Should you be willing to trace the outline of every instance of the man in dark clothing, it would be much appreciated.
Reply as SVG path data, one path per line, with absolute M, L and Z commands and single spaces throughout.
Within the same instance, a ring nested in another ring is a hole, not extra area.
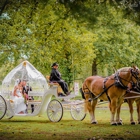
M 31 91 L 32 91 L 32 87 L 28 85 L 26 85 L 26 81 L 23 81 L 23 91 L 22 91 L 24 95 L 25 95 L 27 100 L 33 100 L 35 99 L 31 96 L 28 96 L 28 92 Z M 31 104 L 31 111 L 33 114 L 34 110 L 34 104 Z
M 50 76 L 50 82 L 57 82 L 59 84 L 66 95 L 69 95 L 70 93 L 68 90 L 68 86 L 66 82 L 65 81 L 61 79 L 61 75 L 59 71 L 58 70 L 58 64 L 57 63 L 53 63 L 52 66 L 52 70 Z

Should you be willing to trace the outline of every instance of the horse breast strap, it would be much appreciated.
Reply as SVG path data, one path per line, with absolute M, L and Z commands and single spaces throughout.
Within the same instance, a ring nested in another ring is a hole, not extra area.
M 103 89 L 107 88 L 105 86 L 105 84 L 108 79 L 108 77 L 106 77 L 103 82 Z
M 103 82 L 103 90 L 104 88 L 103 92 L 102 92 L 97 96 L 92 100 L 94 100 L 98 99 L 102 94 L 106 93 L 106 95 L 109 101 L 111 101 L 107 93 L 107 90 L 114 85 L 114 83 L 110 85 L 110 86 L 106 88 L 105 85 L 105 84 L 109 78 L 107 77 L 106 77 Z

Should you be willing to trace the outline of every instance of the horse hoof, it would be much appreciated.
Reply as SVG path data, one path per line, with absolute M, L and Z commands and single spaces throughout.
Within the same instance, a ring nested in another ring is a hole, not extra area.
M 121 122 L 123 122 L 121 118 L 120 121 Z
M 97 124 L 97 122 L 93 122 L 90 124 Z
M 117 126 L 117 123 L 113 123 L 110 125 Z
M 117 125 L 123 125 L 122 122 L 118 122 Z
M 93 100 L 90 98 L 89 97 L 88 102 L 91 102 Z
M 131 122 L 131 125 L 135 125 L 136 123 L 135 122 Z

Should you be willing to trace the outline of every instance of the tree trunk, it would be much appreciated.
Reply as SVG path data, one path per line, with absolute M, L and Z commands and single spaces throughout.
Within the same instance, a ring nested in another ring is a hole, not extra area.
M 1 1 L 2 2 L 0 8 L 0 17 L 1 15 L 2 14 L 4 10 L 6 5 L 7 5 L 8 1 L 8 0 L 3 1 L 5 0 Z
M 96 59 L 94 59 L 92 65 L 92 75 L 97 75 L 97 66 Z

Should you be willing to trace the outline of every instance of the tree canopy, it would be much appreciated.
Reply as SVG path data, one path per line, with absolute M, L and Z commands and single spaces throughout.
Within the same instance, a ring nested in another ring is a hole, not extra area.
M 8 0 L 3 1 L 1 6 L 0 27 L 0 64 L 2 73 L 1 78 L 21 61 L 25 59 L 29 61 L 46 76 L 50 73 L 50 67 L 53 62 L 58 62 L 60 65 L 60 70 L 62 73 L 65 80 L 70 81 L 76 78 L 84 78 L 90 75 L 94 74 L 107 75 L 112 73 L 113 71 L 112 67 L 119 68 L 125 66 L 130 66 L 133 64 L 140 66 L 139 58 L 140 38 L 140 25 L 139 27 L 140 12 L 139 8 L 140 6 L 139 1 L 134 1 L 138 4 L 134 6 L 135 2 L 121 0 L 123 1 L 81 0 L 27 0 L 14 0 L 16 1 Z M 104 73 L 104 69 L 108 71 L 108 73 Z

